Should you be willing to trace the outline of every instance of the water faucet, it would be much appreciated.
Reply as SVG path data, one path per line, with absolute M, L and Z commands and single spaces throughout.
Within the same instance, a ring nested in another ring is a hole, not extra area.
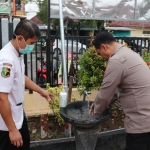
M 92 93 L 90 92 L 84 91 L 83 101 L 85 101 L 86 97 L 87 96 Z

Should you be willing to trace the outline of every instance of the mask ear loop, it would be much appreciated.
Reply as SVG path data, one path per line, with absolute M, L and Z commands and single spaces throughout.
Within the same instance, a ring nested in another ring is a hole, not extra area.
M 17 35 L 14 33 L 13 33 L 16 37 L 18 48 L 20 50 L 21 49 L 18 42 Z M 20 53 L 21 52 L 19 52 L 19 53 Z
M 27 45 L 25 40 L 24 37 L 22 37 L 26 45 Z M 19 36 L 17 35 L 14 33 L 13 33 L 16 37 L 17 38 Z M 18 40 L 17 39 L 17 41 L 18 41 Z
M 17 36 L 14 32 L 13 34 L 17 37 Z
M 16 38 L 17 42 L 18 48 L 21 49 L 19 45 L 18 40 Z M 27 47 L 27 45 L 25 41 L 24 36 L 23 39 Z M 15 38 L 19 37 L 14 33 L 13 34 L 17 37 Z

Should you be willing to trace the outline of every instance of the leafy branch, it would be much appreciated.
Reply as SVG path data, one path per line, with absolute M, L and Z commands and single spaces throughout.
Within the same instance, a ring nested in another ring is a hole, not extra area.
M 63 84 L 56 87 L 50 87 L 50 84 L 47 83 L 46 85 L 46 89 L 50 92 L 55 96 L 53 101 L 50 103 L 49 102 L 49 107 L 52 109 L 54 116 L 56 120 L 60 126 L 65 124 L 64 120 L 60 115 L 59 98 L 60 93 L 62 90 L 64 85 Z M 73 101 L 77 101 L 78 99 L 78 98 L 74 96 L 73 95 L 71 100 Z

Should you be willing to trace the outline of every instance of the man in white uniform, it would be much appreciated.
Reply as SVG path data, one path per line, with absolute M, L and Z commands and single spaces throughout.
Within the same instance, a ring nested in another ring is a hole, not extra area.
M 25 87 L 39 93 L 40 94 L 47 99 L 48 102 L 51 102 L 53 99 L 53 95 L 45 90 L 39 87 L 26 76 L 24 74 L 24 65 L 23 54 L 27 54 L 31 52 L 34 48 L 34 44 L 38 39 L 40 35 L 40 31 L 37 25 L 33 22 L 29 20 L 24 20 L 19 22 L 14 32 L 13 39 L 5 46 L 3 48 L 0 52 L 0 150 L 29 150 L 30 144 L 30 138 L 26 119 L 24 115 L 23 105 L 24 101 L 24 91 Z

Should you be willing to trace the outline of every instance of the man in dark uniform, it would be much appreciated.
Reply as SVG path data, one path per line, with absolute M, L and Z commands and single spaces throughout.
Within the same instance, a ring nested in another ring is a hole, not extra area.
M 150 150 L 150 71 L 148 67 L 141 57 L 135 52 L 119 44 L 111 34 L 107 32 L 102 32 L 95 37 L 94 44 L 98 54 L 102 56 L 102 58 L 108 60 L 108 64 L 104 78 L 94 103 L 90 106 L 90 114 L 93 115 L 103 112 L 106 107 L 111 103 L 111 100 L 117 87 L 119 91 L 119 100 L 122 106 L 122 108 L 125 114 L 125 119 L 124 126 L 127 133 L 126 140 L 126 150 Z

